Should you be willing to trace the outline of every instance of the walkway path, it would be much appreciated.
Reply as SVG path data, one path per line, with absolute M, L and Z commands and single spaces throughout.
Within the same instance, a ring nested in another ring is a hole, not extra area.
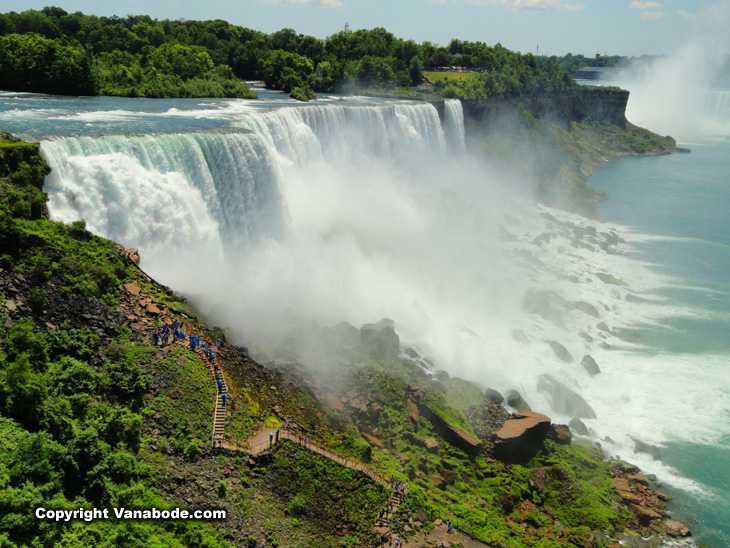
M 380 476 L 371 468 L 359 461 L 349 459 L 338 455 L 326 448 L 313 442 L 300 434 L 289 429 L 265 428 L 251 437 L 242 445 L 225 439 L 225 426 L 226 408 L 222 394 L 228 399 L 228 384 L 225 379 L 222 369 L 215 360 L 207 359 L 199 345 L 194 353 L 202 355 L 201 359 L 210 370 L 216 389 L 213 424 L 213 429 L 211 439 L 215 445 L 229 450 L 240 451 L 255 456 L 272 449 L 279 439 L 287 439 L 296 443 L 309 450 L 319 454 L 338 464 L 363 473 L 390 491 L 390 495 L 375 523 L 376 530 L 387 534 L 391 520 L 407 493 L 407 489 L 402 493 L 390 482 Z M 189 348 L 189 344 L 183 339 L 173 338 L 173 343 Z
M 278 439 L 287 439 L 296 443 L 309 450 L 319 454 L 341 465 L 363 473 L 390 491 L 390 496 L 379 516 L 375 524 L 376 530 L 384 533 L 389 530 L 389 524 L 391 520 L 407 493 L 407 488 L 401 495 L 390 482 L 380 476 L 371 468 L 359 461 L 353 460 L 337 455 L 326 448 L 313 442 L 300 434 L 288 429 L 265 428 L 247 440 L 248 447 L 237 447 L 236 449 L 245 451 L 252 455 L 262 454 L 275 446 Z

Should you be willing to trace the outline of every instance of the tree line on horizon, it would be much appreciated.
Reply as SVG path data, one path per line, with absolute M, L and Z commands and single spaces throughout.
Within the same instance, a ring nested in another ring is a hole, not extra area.
M 438 82 L 436 91 L 447 97 L 469 98 L 506 97 L 569 90 L 575 85 L 566 71 L 554 60 L 511 51 L 502 46 L 454 39 L 446 46 L 398 38 L 383 28 L 338 32 L 322 40 L 287 28 L 268 34 L 222 21 L 157 20 L 145 15 L 101 17 L 68 12 L 58 7 L 0 14 L 0 81 L 7 90 L 77 95 L 103 95 L 141 97 L 250 97 L 255 96 L 241 80 L 263 80 L 268 88 L 283 90 L 300 99 L 314 98 L 314 94 L 366 88 L 405 88 L 422 83 L 424 71 L 456 65 L 479 73 L 469 80 Z

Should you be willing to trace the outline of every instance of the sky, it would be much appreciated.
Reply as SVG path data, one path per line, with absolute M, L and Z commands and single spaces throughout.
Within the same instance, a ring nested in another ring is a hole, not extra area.
M 382 27 L 401 38 L 446 45 L 454 38 L 502 45 L 516 51 L 553 55 L 571 53 L 589 55 L 601 54 L 633 56 L 671 54 L 677 46 L 700 32 L 700 21 L 708 19 L 707 12 L 720 5 L 727 15 L 730 0 L 327 0 L 220 0 L 212 1 L 190 0 L 160 1 L 128 0 L 0 0 L 0 12 L 21 11 L 52 5 L 61 7 L 67 11 L 99 15 L 148 15 L 157 19 L 223 19 L 232 23 L 269 33 L 284 28 L 292 28 L 301 33 L 323 38 L 344 29 L 346 22 L 351 30 Z M 730 22 L 726 20 L 723 27 L 730 30 Z

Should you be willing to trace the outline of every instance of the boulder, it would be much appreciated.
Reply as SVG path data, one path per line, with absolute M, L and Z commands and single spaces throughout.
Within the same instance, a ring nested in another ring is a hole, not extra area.
M 360 328 L 360 342 L 363 347 L 373 359 L 382 359 L 397 358 L 400 350 L 400 340 L 394 329 L 394 322 L 386 318 L 374 324 L 371 323 L 365 324 Z
M 338 411 L 344 411 L 344 406 L 341 400 L 335 396 L 331 394 L 326 394 L 326 402 L 331 409 Z
M 438 454 L 438 445 L 437 441 L 433 438 L 427 438 L 424 440 L 424 444 L 426 448 L 427 452 L 434 454 Z
M 536 491 L 540 493 L 545 490 L 546 486 L 546 472 L 545 468 L 536 468 L 531 471 L 530 476 L 529 485 L 531 489 Z
M 519 412 L 528 412 L 532 410 L 529 405 L 516 390 L 512 390 L 507 394 L 506 398 L 507 404 L 511 407 L 515 409 Z
M 559 326 L 563 325 L 562 315 L 561 311 L 567 308 L 567 302 L 554 291 L 544 291 L 531 289 L 526 293 L 523 305 L 524 310 L 529 313 L 535 314 Z
M 691 535 L 690 530 L 686 526 L 679 522 L 671 520 L 668 520 L 663 524 L 666 531 L 670 536 L 675 537 L 686 537 Z
M 525 333 L 522 329 L 515 329 L 512 333 L 512 337 L 515 341 L 520 342 L 528 342 L 528 339 Z
M 634 442 L 636 452 L 648 454 L 652 456 L 653 460 L 661 460 L 661 448 L 644 442 L 638 439 L 632 438 Z
M 569 428 L 567 425 L 553 424 L 550 428 L 548 432 L 548 438 L 557 443 L 561 445 L 569 445 L 572 440 L 572 436 Z
M 409 419 L 414 425 L 418 420 L 420 416 L 417 405 L 413 400 L 409 400 L 408 404 L 409 412 Z
M 569 426 L 571 430 L 580 435 L 587 436 L 588 434 L 588 430 L 585 424 L 578 418 L 574 418 L 569 422 Z
M 434 373 L 435 378 L 439 380 L 440 381 L 445 381 L 449 380 L 450 377 L 447 371 L 439 370 L 435 372 Z
M 579 301 L 574 304 L 574 308 L 584 313 L 593 317 L 598 318 L 599 316 L 599 312 L 594 306 L 587 302 L 583 301 Z
M 610 274 L 601 272 L 594 274 L 604 283 L 610 285 L 615 285 L 626 286 L 627 284 L 626 282 Z
M 134 296 L 138 296 L 141 292 L 141 288 L 135 283 L 133 282 L 129 282 L 131 283 L 127 283 L 123 284 L 123 288 L 129 293 Z
M 409 347 L 404 350 L 405 354 L 411 358 L 415 359 L 420 357 L 417 351 L 410 347 Z
M 161 314 L 161 311 L 157 305 L 150 303 L 148 304 L 147 304 L 145 309 L 147 314 L 155 316 Z
M 662 518 L 661 514 L 660 514 L 655 511 L 645 507 L 634 504 L 628 504 L 628 510 L 635 514 L 639 521 L 643 525 L 649 525 L 652 521 L 657 520 Z
M 329 342 L 334 348 L 338 348 L 342 350 L 352 349 L 357 347 L 361 344 L 360 331 L 348 322 L 341 322 L 325 332 Z
M 580 396 L 549 375 L 545 374 L 539 377 L 537 388 L 551 398 L 552 403 L 552 407 L 556 412 L 574 417 L 592 419 L 598 418 L 589 404 Z
M 523 412 L 506 421 L 503 426 L 496 434 L 494 449 L 496 457 L 506 462 L 527 462 L 541 447 L 550 427 L 551 422 L 550 418 L 544 415 L 532 412 Z
M 534 503 L 529 500 L 524 500 L 520 506 L 519 505 L 518 511 L 520 518 L 523 522 L 527 520 L 529 515 L 536 515 L 540 513 Z
M 481 441 L 464 432 L 451 424 L 435 410 L 419 401 L 417 405 L 420 415 L 430 422 L 434 429 L 445 442 L 459 448 L 469 455 L 477 455 L 481 447 Z
M 582 359 L 581 363 L 584 368 L 590 376 L 594 376 L 600 373 L 601 371 L 598 365 L 595 361 L 593 357 L 589 355 L 585 355 Z
M 623 502 L 627 504 L 637 504 L 637 505 L 641 504 L 642 500 L 640 496 L 635 494 L 630 491 L 619 490 L 618 493 Z
M 501 393 L 488 387 L 485 391 L 486 400 L 493 402 L 498 405 L 502 404 L 504 398 Z
M 362 433 L 361 435 L 372 445 L 382 449 L 386 448 L 385 447 L 382 441 L 377 438 L 376 437 L 366 433 Z
M 567 349 L 560 343 L 556 341 L 547 341 L 551 347 L 556 356 L 562 361 L 566 363 L 572 363 L 574 359 Z

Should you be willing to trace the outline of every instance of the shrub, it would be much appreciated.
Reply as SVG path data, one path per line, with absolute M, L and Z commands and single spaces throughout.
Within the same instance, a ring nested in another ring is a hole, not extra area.
M 44 308 L 46 304 L 46 295 L 43 289 L 38 287 L 34 287 L 28 292 L 27 302 L 32 311 L 37 314 L 41 312 Z
M 296 494 L 291 500 L 289 504 L 289 509 L 292 515 L 296 516 L 300 516 L 306 513 L 307 505 L 307 501 L 305 497 L 301 494 Z

